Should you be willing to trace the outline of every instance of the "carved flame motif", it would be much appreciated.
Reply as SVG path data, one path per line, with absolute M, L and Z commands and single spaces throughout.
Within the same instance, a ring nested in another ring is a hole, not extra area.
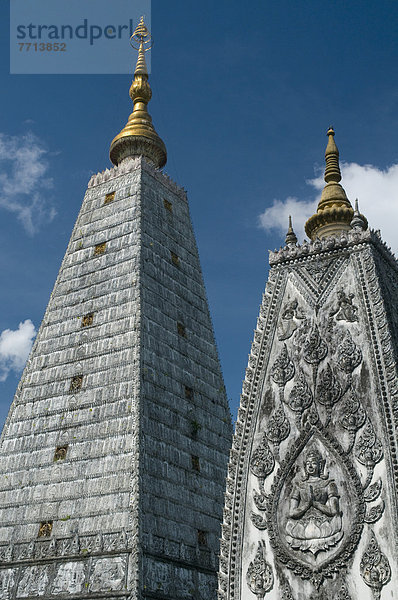
M 363 554 L 360 565 L 360 572 L 363 579 L 368 586 L 372 589 L 375 599 L 379 600 L 382 587 L 387 584 L 391 576 L 391 570 L 388 559 L 381 551 L 373 532 L 371 530 L 370 537 L 370 541 Z
M 320 336 L 319 331 L 315 324 L 311 329 L 304 343 L 304 347 L 303 358 L 308 364 L 317 365 L 325 358 L 328 352 L 327 346 Z
M 319 382 L 317 386 L 317 392 L 316 397 L 319 403 L 329 408 L 333 406 L 340 399 L 342 390 L 340 385 L 338 381 L 337 381 L 329 364 L 327 364 L 326 368 L 322 371 L 319 377 Z
M 258 599 L 262 599 L 272 588 L 274 583 L 274 578 L 271 566 L 266 560 L 265 555 L 265 542 L 260 540 L 254 560 L 250 564 L 246 576 L 247 582 L 250 589 L 257 597 Z
M 287 403 L 290 408 L 297 413 L 301 413 L 311 405 L 313 397 L 312 398 L 312 393 L 302 370 L 300 370 L 298 376 L 297 381 L 293 387 L 290 393 Z
M 251 458 L 250 465 L 250 469 L 252 473 L 256 476 L 260 478 L 265 478 L 271 473 L 273 469 L 275 464 L 275 460 L 273 455 L 269 447 L 266 436 L 265 434 L 262 439 L 261 443 L 254 451 Z
M 288 353 L 286 344 L 283 344 L 283 348 L 273 364 L 271 371 L 271 376 L 273 380 L 277 384 L 282 387 L 289 381 L 293 378 L 295 371 L 294 365 L 289 356 Z
M 351 374 L 357 366 L 361 363 L 362 359 L 362 354 L 360 350 L 353 341 L 351 336 L 349 332 L 347 332 L 345 337 L 338 347 L 337 356 L 337 362 L 338 366 L 343 372 L 347 374 Z
M 356 444 L 355 449 L 355 456 L 359 462 L 368 468 L 373 468 L 383 457 L 383 448 L 381 443 L 376 436 L 374 429 L 370 420 L 369 419 L 362 434 Z
M 340 419 L 340 423 L 342 427 L 348 431 L 353 433 L 357 431 L 364 425 L 366 418 L 366 414 L 353 392 L 347 398 L 344 403 L 342 411 L 342 415 Z
M 290 425 L 283 408 L 277 408 L 273 413 L 268 422 L 266 433 L 268 440 L 277 445 L 278 445 L 289 436 L 290 430 Z

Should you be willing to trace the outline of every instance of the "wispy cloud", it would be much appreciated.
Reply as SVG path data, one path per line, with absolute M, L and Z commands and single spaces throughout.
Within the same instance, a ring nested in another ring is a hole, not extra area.
M 396 224 L 398 220 L 398 163 L 383 170 L 371 165 L 360 165 L 356 163 L 343 163 L 341 167 L 342 175 L 342 184 L 353 205 L 356 197 L 359 199 L 361 212 L 367 217 L 370 227 L 374 229 L 380 229 L 384 240 L 391 246 L 394 252 L 398 253 L 398 239 L 396 233 Z M 288 214 L 292 214 L 294 229 L 301 241 L 304 237 L 304 223 L 315 210 L 324 186 L 323 173 L 317 177 L 306 182 L 311 188 L 308 198 L 304 199 L 289 197 L 284 200 L 274 200 L 273 204 L 259 215 L 259 225 L 267 231 L 275 230 L 281 233 L 281 243 L 287 230 Z
M 19 373 L 23 368 L 30 352 L 36 332 L 35 328 L 31 320 L 28 319 L 20 323 L 17 330 L 5 329 L 0 335 L 0 383 L 6 380 L 11 370 Z
M 21 136 L 10 136 L 0 133 L 0 207 L 14 213 L 25 229 L 30 235 L 34 234 L 43 223 L 51 221 L 54 217 L 56 212 L 48 196 L 48 190 L 52 188 L 54 182 L 47 176 L 48 170 L 47 151 L 39 139 L 31 133 Z

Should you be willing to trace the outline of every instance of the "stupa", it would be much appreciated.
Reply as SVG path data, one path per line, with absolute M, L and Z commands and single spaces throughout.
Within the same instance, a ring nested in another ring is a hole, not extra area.
M 228 470 L 219 576 L 219 600 L 386 600 L 398 598 L 398 471 L 397 448 L 398 412 L 397 358 L 398 344 L 398 263 L 378 232 L 370 230 L 356 203 L 354 210 L 340 183 L 339 154 L 334 139 L 334 130 L 329 127 L 326 154 L 325 186 L 316 212 L 305 224 L 310 241 L 299 245 L 290 220 L 284 248 L 270 253 L 270 269 L 257 323 L 245 378 Z

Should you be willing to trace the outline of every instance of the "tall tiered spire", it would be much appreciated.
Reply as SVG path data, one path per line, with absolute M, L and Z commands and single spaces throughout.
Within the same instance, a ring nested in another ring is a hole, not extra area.
M 330 126 L 327 132 L 329 140 L 326 148 L 325 157 L 326 165 L 324 178 L 326 183 L 321 196 L 316 213 L 309 218 L 305 226 L 305 230 L 310 239 L 321 238 L 338 235 L 340 232 L 350 230 L 350 223 L 353 217 L 354 212 L 344 190 L 340 184 L 341 176 L 339 164 L 339 152 L 334 139 L 335 132 Z
M 152 39 L 142 17 L 131 38 L 131 45 L 138 50 L 138 57 L 133 80 L 129 94 L 134 103 L 134 107 L 126 125 L 118 135 L 113 139 L 110 149 L 110 159 L 116 166 L 125 158 L 141 155 L 158 167 L 163 167 L 167 160 L 167 153 L 165 145 L 156 132 L 146 106 L 153 95 L 148 80 L 148 75 L 145 54 L 152 46 Z

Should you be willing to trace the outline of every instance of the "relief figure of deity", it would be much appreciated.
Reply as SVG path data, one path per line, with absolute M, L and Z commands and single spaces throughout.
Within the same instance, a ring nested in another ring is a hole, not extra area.
M 335 481 L 324 472 L 326 462 L 316 447 L 311 447 L 305 457 L 304 464 L 304 474 L 293 480 L 293 486 L 291 494 L 286 525 L 286 540 L 293 550 L 309 551 L 315 556 L 322 551 L 326 551 L 336 545 L 342 538 L 344 534 L 342 526 L 342 514 L 340 508 L 338 489 Z

